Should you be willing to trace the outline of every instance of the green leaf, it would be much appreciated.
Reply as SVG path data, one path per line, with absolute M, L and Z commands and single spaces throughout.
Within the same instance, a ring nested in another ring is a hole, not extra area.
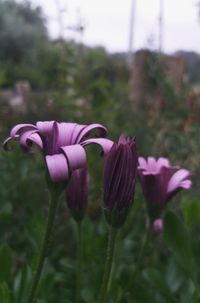
M 150 268 L 143 270 L 142 274 L 149 284 L 150 285 L 154 288 L 162 295 L 165 300 L 166 298 L 166 302 L 176 303 L 177 302 L 173 295 L 170 292 L 170 290 L 162 274 L 157 270 L 153 268 Z
M 14 283 L 14 294 L 16 301 L 15 303 L 22 303 L 26 301 L 26 297 L 28 296 L 29 288 L 30 288 L 29 285 L 31 281 L 32 276 L 31 269 L 28 267 L 24 267 L 17 275 L 15 278 Z
M 0 302 L 3 303 L 9 303 L 10 301 L 10 292 L 8 286 L 5 282 L 4 282 L 0 284 Z
M 177 262 L 194 281 L 195 281 L 195 262 L 193 254 L 191 240 L 190 241 L 190 236 L 186 227 L 182 221 L 173 213 L 172 212 L 168 212 L 165 217 L 165 225 L 163 237 L 166 244 L 173 254 Z
M 187 224 L 187 225 L 191 226 L 192 225 L 199 219 L 200 215 L 200 200 L 194 200 L 192 201 L 187 201 L 183 203 L 182 204 L 183 212 L 185 220 Z
M 10 279 L 12 268 L 12 252 L 9 246 L 5 245 L 2 245 L 0 248 L 0 282 L 2 282 L 6 281 L 6 282 Z

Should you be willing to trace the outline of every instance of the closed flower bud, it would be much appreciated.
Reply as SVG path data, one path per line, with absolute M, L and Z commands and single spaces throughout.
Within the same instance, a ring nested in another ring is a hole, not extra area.
M 134 197 L 135 185 L 136 180 L 137 160 L 137 155 L 136 144 L 135 139 L 126 138 L 122 134 L 119 139 L 118 143 L 114 143 L 111 149 L 107 155 L 105 159 L 104 174 L 104 210 L 106 219 L 109 224 L 114 227 L 120 227 L 124 223 Z

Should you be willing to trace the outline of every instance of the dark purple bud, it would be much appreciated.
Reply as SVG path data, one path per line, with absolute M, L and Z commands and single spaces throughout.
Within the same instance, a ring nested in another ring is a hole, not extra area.
M 87 168 L 81 168 L 83 169 L 78 169 L 73 172 L 66 190 L 66 196 L 67 204 L 73 217 L 76 221 L 79 221 L 83 219 L 87 205 L 88 195 L 88 173 Z
M 105 158 L 104 175 L 104 209 L 106 218 L 109 224 L 116 227 L 120 227 L 124 222 L 128 213 L 132 200 L 133 202 L 135 188 L 137 165 L 138 161 L 137 154 L 136 143 L 134 139 L 127 138 L 121 135 L 118 143 L 114 143 L 110 151 Z

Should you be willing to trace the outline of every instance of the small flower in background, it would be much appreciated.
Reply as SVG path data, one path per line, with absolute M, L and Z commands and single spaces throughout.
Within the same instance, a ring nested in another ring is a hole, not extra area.
M 12 128 L 10 135 L 4 142 L 4 150 L 11 150 L 10 141 L 14 140 L 18 140 L 23 151 L 27 153 L 32 153 L 34 144 L 38 146 L 43 152 L 46 162 L 51 181 L 55 182 L 69 179 L 70 175 L 74 170 L 82 168 L 86 166 L 86 153 L 84 147 L 89 144 L 97 144 L 101 146 L 105 154 L 109 151 L 113 143 L 111 140 L 103 138 L 107 135 L 107 131 L 105 127 L 99 124 L 84 125 L 73 123 L 64 123 L 66 122 L 59 123 L 55 121 L 46 121 L 42 122 L 37 122 L 36 125 L 30 124 L 19 124 Z M 94 130 L 98 131 L 98 137 L 87 139 Z
M 163 231 L 164 226 L 164 222 L 162 218 L 157 218 L 159 219 L 154 220 L 153 225 L 153 230 L 157 233 L 159 233 Z
M 143 191 L 151 220 L 153 220 L 155 225 L 155 229 L 163 228 L 163 221 L 161 225 L 159 219 L 161 213 L 165 206 L 172 197 L 182 189 L 190 189 L 192 185 L 192 181 L 190 180 L 191 174 L 188 170 L 184 169 L 180 169 L 171 165 L 168 159 L 162 157 L 157 160 L 153 157 L 148 157 L 146 161 L 143 157 L 139 157 L 139 163 L 138 170 L 140 181 Z
M 66 189 L 66 196 L 67 204 L 73 217 L 76 221 L 80 221 L 83 219 L 87 205 L 88 199 L 88 180 L 89 178 L 87 169 L 86 167 L 74 171 L 71 176 L 70 181 Z
M 135 139 L 127 138 L 121 134 L 118 143 L 114 143 L 111 149 L 105 158 L 104 173 L 104 209 L 106 218 L 109 224 L 115 227 L 120 227 L 124 222 L 128 213 L 132 200 L 133 202 L 134 195 L 138 161 L 136 145 Z

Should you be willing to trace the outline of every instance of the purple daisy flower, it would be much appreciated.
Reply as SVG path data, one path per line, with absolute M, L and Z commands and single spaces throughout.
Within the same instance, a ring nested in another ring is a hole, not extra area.
M 121 225 L 124 221 L 134 196 L 138 159 L 135 139 L 126 138 L 122 134 L 119 139 L 118 143 L 114 143 L 112 147 L 107 155 L 105 159 L 104 174 L 104 204 L 105 214 L 108 221 L 111 225 Z
M 84 147 L 90 144 L 97 144 L 101 146 L 104 153 L 107 154 L 113 143 L 110 139 L 103 138 L 107 135 L 107 131 L 105 127 L 99 124 L 84 125 L 73 123 L 67 123 L 63 122 L 61 123 L 54 121 L 46 121 L 42 122 L 37 122 L 36 125 L 30 124 L 19 124 L 12 128 L 10 135 L 4 142 L 4 150 L 11 150 L 10 142 L 13 140 L 18 140 L 21 147 L 24 152 L 29 153 L 33 153 L 33 145 L 36 145 L 40 148 L 44 155 L 50 177 L 53 182 L 61 181 L 69 179 L 70 175 L 74 170 L 82 168 L 86 166 L 86 153 Z M 95 129 L 100 134 L 95 138 L 88 138 Z
M 182 189 L 190 189 L 192 185 L 192 181 L 190 180 L 191 174 L 188 170 L 184 169 L 180 169 L 171 165 L 168 159 L 162 157 L 157 160 L 153 157 L 148 157 L 146 161 L 143 157 L 139 157 L 139 163 L 138 170 L 140 181 L 147 204 L 151 217 L 155 219 L 160 213 L 164 208 L 168 201 L 177 193 Z

